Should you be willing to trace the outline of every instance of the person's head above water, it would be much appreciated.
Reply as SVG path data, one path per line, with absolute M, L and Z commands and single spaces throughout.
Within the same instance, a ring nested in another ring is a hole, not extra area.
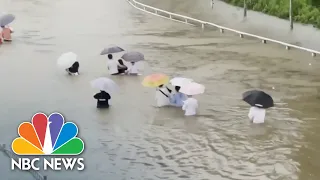
M 178 93 L 181 87 L 179 86 L 175 86 L 175 89 Z
M 113 58 L 112 54 L 108 54 L 108 59 L 112 59 Z
M 136 62 L 131 62 L 132 65 L 136 64 L 134 63 Z

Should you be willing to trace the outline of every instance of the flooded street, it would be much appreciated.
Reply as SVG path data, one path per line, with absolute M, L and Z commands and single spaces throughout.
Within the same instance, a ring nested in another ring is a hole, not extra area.
M 18 125 L 24 121 L 30 121 L 35 112 L 41 111 L 49 114 L 56 111 L 63 113 L 67 121 L 73 121 L 79 126 L 79 135 L 85 142 L 85 151 L 81 156 L 85 158 L 86 171 L 41 172 L 50 179 L 71 180 L 103 179 L 120 180 L 164 179 L 221 180 L 317 180 L 320 175 L 320 134 L 320 107 L 320 84 L 319 57 L 313 59 L 310 54 L 299 51 L 285 51 L 284 47 L 272 44 L 263 45 L 259 41 L 242 39 L 230 33 L 222 35 L 218 32 L 189 26 L 146 14 L 135 9 L 123 0 L 94 0 L 90 1 L 62 0 L 53 1 L 35 0 L 13 0 L 9 3 L 0 0 L 11 5 L 5 11 L 15 14 L 17 18 L 13 25 L 15 30 L 13 43 L 0 46 L 1 107 L 0 112 L 3 118 L 0 125 L 0 142 L 10 145 L 17 134 Z M 120 76 L 111 78 L 117 82 L 121 88 L 120 92 L 112 96 L 112 107 L 105 111 L 98 111 L 93 96 L 96 91 L 90 87 L 90 81 L 101 76 L 109 77 L 106 66 L 106 57 L 99 55 L 100 51 L 110 44 L 115 44 L 129 50 L 139 51 L 145 54 L 144 74 L 162 72 L 172 76 L 185 76 L 205 85 L 206 93 L 196 97 L 200 102 L 199 116 L 185 118 L 181 110 L 173 108 L 154 108 L 154 89 L 141 87 L 143 76 L 137 77 Z M 249 106 L 241 100 L 241 93 L 252 88 L 262 89 L 272 95 L 276 103 L 276 107 L 268 110 L 265 125 L 252 125 L 247 118 Z M 80 63 L 80 76 L 70 77 L 57 68 L 56 61 L 60 54 L 70 50 L 78 54 Z M 10 163 L 2 161 L 2 156 L 0 162 L 2 168 L 0 172 L 3 176 L 9 173 Z M 12 180 L 30 179 L 30 174 L 25 173 L 10 176 Z

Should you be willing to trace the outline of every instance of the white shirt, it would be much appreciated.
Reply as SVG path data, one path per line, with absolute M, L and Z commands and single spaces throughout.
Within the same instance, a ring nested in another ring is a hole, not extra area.
M 266 111 L 265 109 L 256 107 L 252 106 L 254 107 L 251 107 L 248 115 L 249 119 L 253 121 L 253 123 L 264 123 L 264 122 Z
M 189 116 L 196 115 L 196 111 L 198 107 L 198 101 L 196 99 L 192 98 L 188 98 L 185 102 L 184 100 L 184 103 L 182 107 L 182 110 L 186 111 L 185 112 L 185 116 Z
M 138 74 L 139 73 L 137 63 L 133 64 L 135 65 L 130 64 L 132 65 L 128 68 L 128 71 L 127 69 L 128 74 Z
M 168 94 L 166 95 L 170 96 L 170 92 L 168 91 L 166 87 L 161 87 L 163 88 L 158 88 L 156 91 L 155 100 L 156 98 L 156 103 L 158 107 L 166 106 L 170 105 L 170 101 L 168 97 L 167 97 L 162 93 Z M 163 92 L 158 91 L 160 90 Z
M 119 72 L 118 70 L 118 66 L 119 64 L 117 60 L 109 60 L 111 59 L 107 60 L 107 65 L 109 72 L 109 74 L 115 74 Z

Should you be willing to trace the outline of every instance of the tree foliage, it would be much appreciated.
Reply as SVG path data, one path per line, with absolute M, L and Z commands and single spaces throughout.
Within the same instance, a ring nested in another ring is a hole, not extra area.
M 293 20 L 304 24 L 311 24 L 318 28 L 320 28 L 320 0 L 292 0 L 292 2 Z M 246 0 L 247 8 L 256 11 L 262 12 L 271 15 L 276 16 L 283 19 L 289 19 L 289 0 Z M 225 2 L 238 6 L 243 7 L 244 1 L 245 0 L 224 0 Z

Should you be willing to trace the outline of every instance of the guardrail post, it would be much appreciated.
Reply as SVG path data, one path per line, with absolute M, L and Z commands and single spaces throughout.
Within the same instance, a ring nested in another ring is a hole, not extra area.
M 243 34 L 239 34 L 240 38 L 243 38 Z
M 288 46 L 286 46 L 286 50 L 290 50 L 290 47 Z
M 293 22 L 292 7 L 292 0 L 289 0 L 289 16 L 290 26 L 290 30 L 293 30 Z
M 143 9 L 146 10 L 145 6 L 144 5 Z
M 244 0 L 244 18 L 248 17 L 247 16 L 247 9 L 246 0 Z
M 158 14 L 158 11 L 156 10 L 155 9 L 155 13 Z
M 172 15 L 170 13 L 169 18 L 172 19 Z
M 202 29 L 204 29 L 204 23 L 201 24 Z
M 185 22 L 188 23 L 188 20 L 186 19 L 185 18 Z
M 222 33 L 224 33 L 224 29 L 221 28 L 220 31 Z
M 316 53 L 312 53 L 312 56 L 315 57 L 316 55 Z
M 262 40 L 262 43 L 265 44 L 266 44 L 266 40 Z

